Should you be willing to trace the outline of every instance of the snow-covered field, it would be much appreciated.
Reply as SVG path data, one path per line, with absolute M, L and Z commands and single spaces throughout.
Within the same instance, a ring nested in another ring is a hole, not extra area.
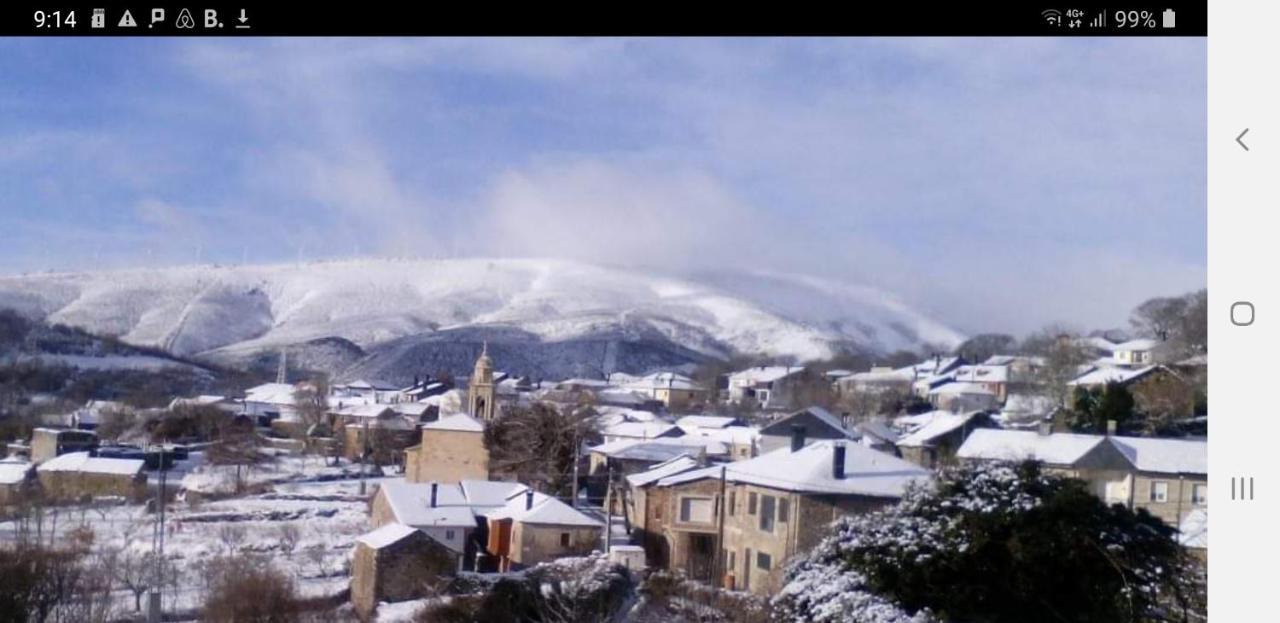
M 955 345 L 961 335 L 905 305 L 887 292 L 801 276 L 757 273 L 683 278 L 555 260 L 467 260 L 358 260 L 270 266 L 201 266 L 94 273 L 35 274 L 0 278 L 0 307 L 11 307 L 58 322 L 187 355 L 221 351 L 246 352 L 335 335 L 367 347 L 396 338 L 450 328 L 493 324 L 518 327 L 548 341 L 568 340 L 609 327 L 646 327 L 678 344 L 719 357 L 724 346 L 739 352 L 791 356 L 806 360 L 829 357 L 835 344 L 853 342 L 865 347 L 890 350 L 927 343 Z
M 205 588 L 202 565 L 215 557 L 233 552 L 262 554 L 295 579 L 300 594 L 311 597 L 335 595 L 346 589 L 349 582 L 348 564 L 355 538 L 368 530 L 368 495 L 360 496 L 360 480 L 348 478 L 359 470 L 349 465 L 333 468 L 314 458 L 281 457 L 274 467 L 250 470 L 246 475 L 246 482 L 266 485 L 266 492 L 199 503 L 177 500 L 168 505 L 164 543 L 165 557 L 173 565 L 176 587 L 166 590 L 163 601 L 166 612 L 192 611 L 202 603 Z M 85 526 L 93 531 L 93 548 L 99 552 L 112 547 L 140 555 L 151 551 L 155 517 L 143 505 L 129 505 L 88 507 L 63 507 L 45 517 L 44 539 L 50 539 L 51 531 L 62 537 Z M 182 478 L 180 473 L 170 482 L 189 481 L 212 492 L 228 481 L 225 467 L 202 466 Z M 134 604 L 133 594 L 121 588 L 117 597 L 121 612 L 131 612 Z M 15 539 L 15 522 L 0 522 L 0 540 L 9 541 Z M 370 495 L 381 479 L 372 477 L 365 484 Z M 321 480 L 345 476 L 345 480 Z

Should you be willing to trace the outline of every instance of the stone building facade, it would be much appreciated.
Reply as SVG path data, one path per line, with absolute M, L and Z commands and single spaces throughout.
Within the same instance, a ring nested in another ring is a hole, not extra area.
M 458 567 L 458 555 L 420 531 L 392 522 L 358 538 L 353 556 L 350 592 L 352 604 L 358 614 L 367 619 L 371 618 L 379 602 L 394 602 L 418 598 L 429 594 L 432 586 L 442 578 L 453 575 Z
M 472 417 L 460 414 L 443 418 L 422 427 L 421 443 L 405 450 L 406 481 L 411 482 L 456 482 L 464 480 L 487 480 L 489 476 L 489 454 L 484 441 L 484 429 L 482 424 Z

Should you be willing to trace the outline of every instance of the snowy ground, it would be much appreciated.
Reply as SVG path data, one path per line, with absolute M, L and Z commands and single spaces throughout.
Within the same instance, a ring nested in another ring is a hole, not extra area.
M 233 551 L 266 554 L 276 566 L 295 578 L 300 592 L 306 596 L 334 595 L 347 588 L 349 581 L 349 560 L 356 537 L 368 530 L 368 495 L 361 497 L 358 466 L 329 467 L 319 460 L 285 456 L 273 468 L 248 471 L 246 481 L 265 485 L 265 492 L 199 503 L 173 501 L 167 511 L 164 549 L 166 558 L 174 565 L 177 588 L 164 594 L 165 611 L 190 611 L 202 602 L 204 589 L 202 562 Z M 142 505 L 60 508 L 45 520 L 44 538 L 49 540 L 51 531 L 61 537 L 83 525 L 93 530 L 95 550 L 117 548 L 140 553 L 151 551 L 155 517 Z M 205 465 L 182 478 L 208 490 L 219 489 L 226 480 L 225 468 Z M 0 540 L 13 541 L 16 528 L 14 522 L 0 522 Z M 121 589 L 118 597 L 122 611 L 133 611 L 133 594 Z M 366 484 L 369 494 L 382 478 L 370 478 Z M 296 543 L 290 548 L 288 535 L 296 534 Z

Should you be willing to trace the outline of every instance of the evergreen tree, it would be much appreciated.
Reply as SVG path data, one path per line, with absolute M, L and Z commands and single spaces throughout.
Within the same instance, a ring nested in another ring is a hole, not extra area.
M 904 623 L 1022 623 L 1026 621 L 1057 621 L 1067 623 L 1137 623 L 1200 620 L 1204 613 L 1204 572 L 1173 538 L 1174 531 L 1144 510 L 1133 512 L 1119 505 L 1108 506 L 1092 494 L 1083 481 L 1044 474 L 1035 463 L 957 467 L 941 473 L 935 484 L 910 491 L 899 504 L 882 512 L 846 517 L 834 523 L 834 534 L 788 569 L 788 583 L 774 600 L 778 616 L 786 621 Z

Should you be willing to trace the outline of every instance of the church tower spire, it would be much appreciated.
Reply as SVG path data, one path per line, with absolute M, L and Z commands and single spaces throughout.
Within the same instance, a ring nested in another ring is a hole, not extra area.
M 469 381 L 468 394 L 468 413 L 476 419 L 487 422 L 492 420 L 496 412 L 496 389 L 494 385 L 493 363 L 488 353 L 486 340 L 482 347 L 482 351 L 475 363 L 473 373 Z

